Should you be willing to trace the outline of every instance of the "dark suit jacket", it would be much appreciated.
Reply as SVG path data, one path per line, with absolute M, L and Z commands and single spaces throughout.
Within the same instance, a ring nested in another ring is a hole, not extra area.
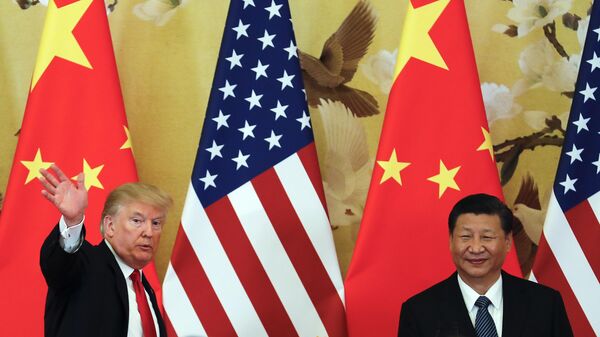
M 58 226 L 56 226 L 46 239 L 41 249 L 40 260 L 40 265 L 48 287 L 44 320 L 45 337 L 123 337 L 127 337 L 129 310 L 126 283 L 122 272 L 114 256 L 104 241 L 97 246 L 93 246 L 85 240 L 77 252 L 71 254 L 67 253 L 60 247 Z M 142 281 L 149 296 L 158 321 L 160 336 L 166 336 L 165 326 L 160 314 L 155 295 L 147 280 L 143 276 Z M 85 228 L 81 234 L 85 235 Z
M 502 271 L 503 305 L 502 337 L 569 337 L 573 336 L 561 296 L 557 291 L 542 285 L 512 276 Z M 398 337 L 416 336 L 429 337 L 476 337 L 476 333 L 470 318 L 460 290 L 455 271 L 449 278 L 414 296 L 404 303 L 401 310 Z

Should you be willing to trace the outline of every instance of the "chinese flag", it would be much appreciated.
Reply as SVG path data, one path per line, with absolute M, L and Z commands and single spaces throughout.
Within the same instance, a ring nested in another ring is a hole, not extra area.
M 397 336 L 400 309 L 403 301 L 449 276 L 455 269 L 450 256 L 447 219 L 452 206 L 466 195 L 483 192 L 501 197 L 502 195 L 480 91 L 480 87 L 463 0 L 422 1 L 412 0 L 409 4 L 399 48 L 395 80 L 390 94 L 375 166 L 362 224 L 345 284 L 347 312 L 350 336 Z M 520 274 L 513 249 L 504 268 L 511 273 Z
M 39 169 L 48 167 L 53 163 L 59 165 L 68 176 L 73 177 L 84 171 L 86 188 L 89 192 L 89 204 L 86 214 L 87 239 L 94 245 L 101 241 L 99 227 L 101 210 L 107 194 L 118 185 L 137 180 L 137 177 L 105 8 L 103 0 L 55 1 L 48 2 L 48 10 L 23 121 L 0 221 L 0 336 L 43 336 L 43 322 L 46 291 L 46 285 L 39 267 L 39 252 L 44 239 L 58 222 L 60 214 L 40 193 L 42 186 L 37 180 Z M 145 272 L 156 290 L 160 289 L 154 266 L 150 266 Z

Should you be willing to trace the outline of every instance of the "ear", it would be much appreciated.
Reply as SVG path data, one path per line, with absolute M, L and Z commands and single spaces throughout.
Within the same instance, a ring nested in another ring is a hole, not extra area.
M 507 252 L 509 252 L 512 246 L 513 237 L 512 232 L 508 234 L 507 233 L 506 238 Z
M 112 218 L 112 216 L 108 215 L 106 215 L 102 220 L 104 229 L 105 237 L 110 238 L 114 237 L 115 229 L 115 224 Z

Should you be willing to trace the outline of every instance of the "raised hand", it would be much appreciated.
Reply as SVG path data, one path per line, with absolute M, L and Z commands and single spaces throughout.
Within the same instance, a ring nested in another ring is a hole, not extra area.
M 77 181 L 73 182 L 67 177 L 57 165 L 53 164 L 48 170 L 44 169 L 40 169 L 41 176 L 39 180 L 45 188 L 41 192 L 43 196 L 51 202 L 62 214 L 68 227 L 76 225 L 83 221 L 84 213 L 88 203 L 88 197 L 84 182 L 84 174 L 80 173 L 77 177 Z M 55 175 L 50 172 L 53 171 Z

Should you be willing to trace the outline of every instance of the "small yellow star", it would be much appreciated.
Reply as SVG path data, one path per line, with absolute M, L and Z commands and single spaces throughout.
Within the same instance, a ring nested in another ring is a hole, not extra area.
M 411 164 L 407 162 L 399 162 L 398 163 L 396 153 L 394 148 L 388 161 L 381 160 L 376 162 L 384 169 L 384 173 L 381 179 L 380 184 L 381 184 L 391 178 L 397 181 L 399 185 L 403 185 L 402 184 L 400 173 L 405 168 Z
M 131 140 L 130 133 L 129 129 L 125 126 L 123 126 L 126 136 L 126 140 L 120 148 L 121 150 L 126 149 L 132 149 L 132 145 Z
M 397 64 L 395 70 L 395 77 L 399 74 L 411 58 L 415 58 L 431 64 L 438 67 L 448 70 L 447 65 L 429 34 L 430 30 L 444 10 L 448 4 L 450 0 L 439 0 L 415 9 L 410 1 L 405 19 L 403 31 L 400 44 Z
M 439 184 L 439 199 L 443 195 L 447 188 L 451 188 L 456 190 L 460 190 L 454 179 L 460 168 L 460 166 L 454 168 L 449 171 L 441 159 L 440 161 L 440 170 L 438 174 L 427 179 L 428 180 Z
M 55 57 L 59 57 L 90 69 L 92 68 L 84 52 L 72 32 L 80 20 L 91 4 L 93 0 L 81 0 L 71 3 L 58 9 L 54 0 L 49 0 L 46 19 L 42 35 L 36 64 L 33 72 L 31 90 L 33 90 L 42 75 Z
M 32 180 L 36 178 L 41 177 L 39 170 L 43 168 L 47 169 L 54 163 L 50 162 L 43 162 L 40 148 L 38 148 L 37 152 L 33 161 L 20 161 L 29 171 L 26 180 L 25 184 L 29 183 Z
M 92 187 L 96 187 L 104 190 L 103 186 L 98 177 L 100 173 L 104 166 L 105 165 L 101 165 L 94 168 L 91 168 L 87 161 L 86 161 L 84 157 L 83 162 L 83 171 L 85 178 L 85 187 L 87 191 Z M 71 178 L 76 181 L 77 175 Z
M 490 134 L 485 128 L 481 127 L 482 132 L 484 137 L 484 141 L 479 147 L 476 151 L 485 151 L 485 150 L 489 151 L 492 160 L 494 161 L 494 154 L 493 145 L 491 139 Z

